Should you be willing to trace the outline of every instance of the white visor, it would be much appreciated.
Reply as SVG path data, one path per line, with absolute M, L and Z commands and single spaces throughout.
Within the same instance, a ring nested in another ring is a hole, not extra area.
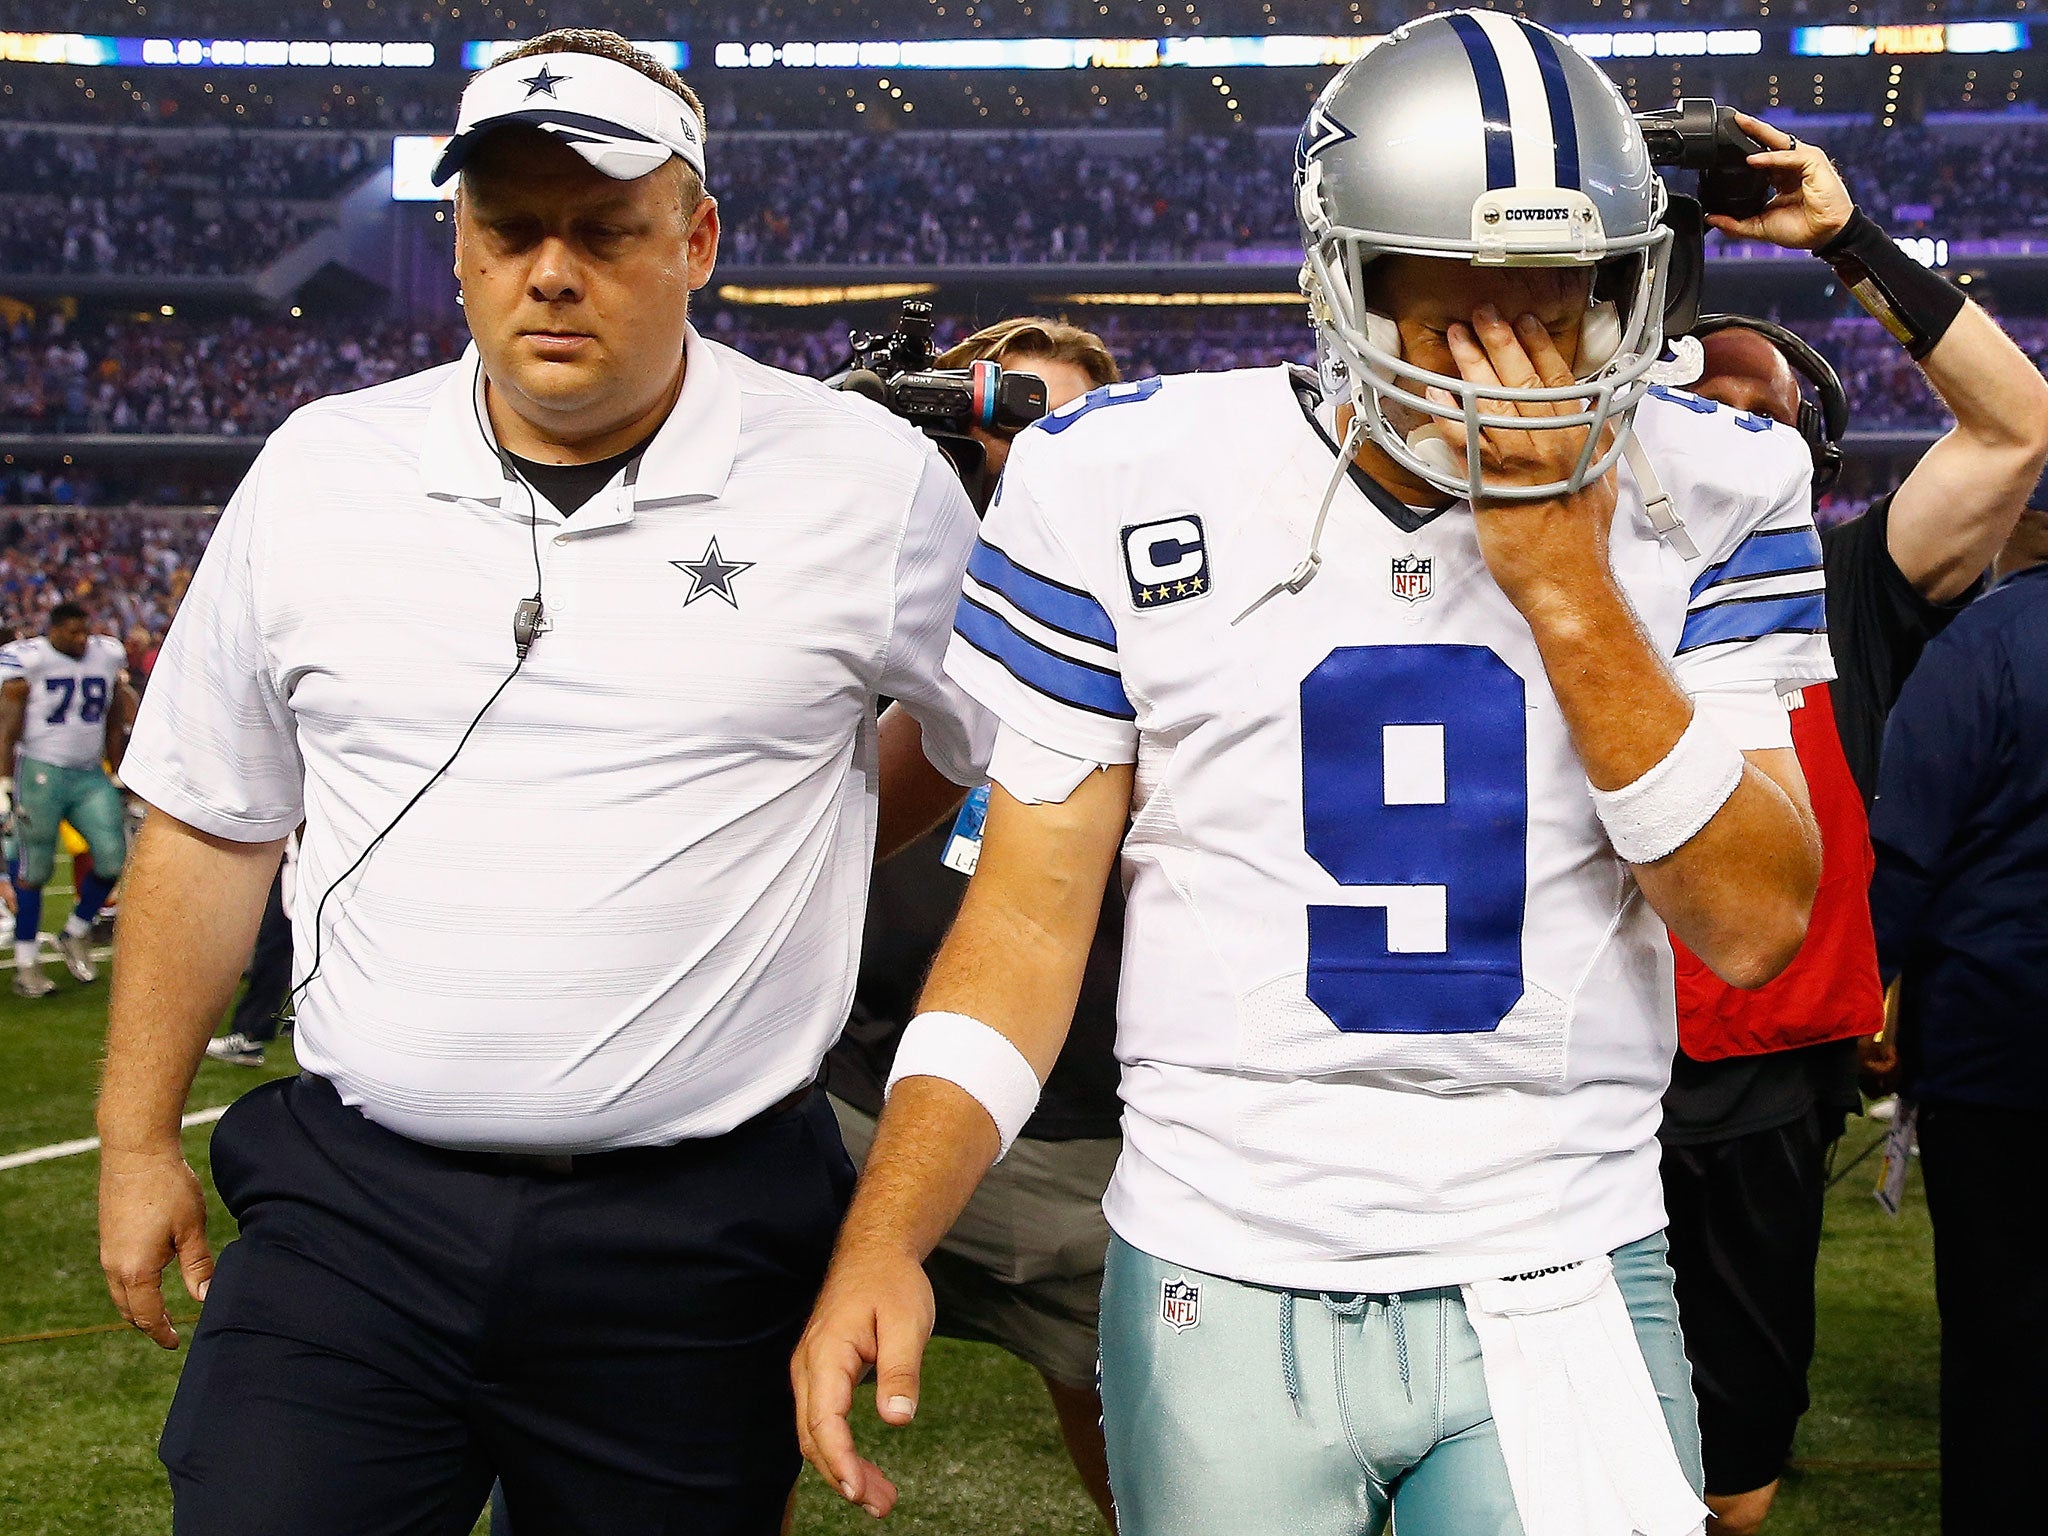
M 439 187 L 457 173 L 484 135 L 505 125 L 524 124 L 554 135 L 600 172 L 617 180 L 635 180 L 678 156 L 702 178 L 705 172 L 704 133 L 691 107 L 676 94 L 627 65 L 593 55 L 572 52 L 539 55 L 489 68 L 472 80 L 462 95 L 457 128 L 432 172 L 431 183 Z

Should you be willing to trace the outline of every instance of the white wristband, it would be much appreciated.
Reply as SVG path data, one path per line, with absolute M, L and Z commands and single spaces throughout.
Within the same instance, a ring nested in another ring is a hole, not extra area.
M 935 1012 L 919 1014 L 906 1026 L 885 1091 L 885 1099 L 903 1078 L 917 1076 L 937 1077 L 954 1083 L 983 1106 L 995 1124 L 1001 1141 L 997 1161 L 1005 1156 L 1035 1109 L 1042 1087 L 1030 1063 L 1002 1033 L 971 1017 L 960 1013 Z
M 1739 785 L 1745 763 L 1743 756 L 1697 707 L 1688 726 L 1666 757 L 1631 784 L 1614 791 L 1591 790 L 1595 809 L 1617 854 L 1629 864 L 1647 864 L 1666 857 L 1692 839 L 1717 814 Z

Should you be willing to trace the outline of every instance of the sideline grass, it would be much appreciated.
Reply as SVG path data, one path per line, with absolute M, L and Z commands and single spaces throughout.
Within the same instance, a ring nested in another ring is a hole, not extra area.
M 1820 1345 L 1814 1372 L 1814 1408 L 1803 1425 L 1798 1455 L 1816 1465 L 1791 1476 L 1767 1530 L 1775 1536 L 1932 1536 L 1937 1529 L 1937 1472 L 1858 1470 L 1862 1463 L 1932 1463 L 1936 1456 L 1936 1327 L 1932 1297 L 1931 1239 L 1916 1171 L 1905 1217 L 1891 1223 L 1869 1198 L 1874 1166 L 1865 1163 L 1831 1195 L 1822 1255 Z M 158 1536 L 169 1529 L 168 1499 L 153 1447 L 183 1357 L 166 1355 L 126 1332 L 0 1347 L 0 1531 L 10 1536 Z M 934 1346 L 918 1425 L 886 1430 L 864 1406 L 856 1429 L 862 1445 L 900 1481 L 904 1499 L 886 1528 L 900 1536 L 1098 1536 L 1100 1526 L 1071 1476 L 1041 1387 L 1031 1371 L 993 1349 L 942 1341 Z M 96 1264 L 92 1214 L 98 1158 L 82 1155 L 0 1173 L 0 1336 L 101 1323 L 113 1317 Z M 90 1134 L 92 1095 L 104 1023 L 106 980 L 84 988 L 62 978 L 58 995 L 33 1004 L 0 990 L 0 1154 Z M 223 1104 L 260 1081 L 296 1070 L 285 1042 L 261 1072 L 210 1063 L 201 1066 L 191 1108 Z M 876 1528 L 807 1475 L 799 1491 L 797 1531 L 840 1536 Z M 187 1156 L 205 1177 L 211 1125 L 186 1133 Z M 1859 1151 L 1882 1127 L 1855 1120 L 1843 1145 Z M 211 1233 L 217 1252 L 232 1228 L 214 1200 Z M 192 1313 L 172 1279 L 173 1315 Z

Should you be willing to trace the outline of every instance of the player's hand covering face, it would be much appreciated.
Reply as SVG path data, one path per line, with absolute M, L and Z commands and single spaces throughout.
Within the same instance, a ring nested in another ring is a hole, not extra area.
M 1443 336 L 1460 378 L 1486 389 L 1504 385 L 1516 388 L 1567 387 L 1575 378 L 1548 323 L 1532 312 L 1509 319 L 1490 305 L 1483 305 L 1465 322 L 1451 322 Z M 1489 482 L 1510 485 L 1541 485 L 1569 476 L 1586 451 L 1588 428 L 1545 429 L 1535 425 L 1551 418 L 1573 415 L 1583 408 L 1580 401 L 1491 402 L 1487 415 L 1528 418 L 1532 430 L 1488 426 L 1479 433 L 1479 457 Z M 1457 404 L 1447 392 L 1431 388 L 1426 396 L 1454 414 L 1438 420 L 1436 429 L 1463 465 L 1469 452 L 1466 425 L 1455 415 Z M 1600 493 L 1611 511 L 1614 500 L 1616 471 L 1612 470 L 1579 494 Z M 1612 441 L 1612 428 L 1606 428 L 1592 454 L 1596 458 Z
M 489 378 L 521 417 L 567 442 L 599 434 L 646 412 L 673 384 L 682 350 L 690 291 L 708 281 L 717 252 L 716 202 L 704 197 L 685 207 L 683 198 L 696 185 L 678 161 L 629 182 L 606 177 L 546 134 L 507 127 L 481 145 L 465 166 L 457 210 L 456 268 L 469 324 Z

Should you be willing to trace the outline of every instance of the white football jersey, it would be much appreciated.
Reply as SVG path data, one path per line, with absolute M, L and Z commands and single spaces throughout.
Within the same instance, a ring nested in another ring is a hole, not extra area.
M 1123 850 L 1129 897 L 1118 1033 L 1127 1144 L 1105 1204 L 1115 1230 L 1151 1255 L 1246 1281 L 1305 1289 L 1385 1292 L 1511 1275 L 1608 1251 L 1663 1226 L 1656 1134 L 1675 1038 L 1671 955 L 1663 926 L 1608 843 L 1529 629 L 1486 570 L 1466 506 L 1419 516 L 1355 470 L 1337 493 L 1315 581 L 1236 620 L 1300 561 L 1337 453 L 1300 375 L 1281 368 L 1147 380 L 1095 392 L 1019 437 L 969 571 L 947 668 L 1012 728 L 1073 757 L 1137 763 L 1134 821 Z M 1791 687 L 1831 677 L 1806 446 L 1789 430 L 1663 389 L 1639 410 L 1636 427 L 1700 554 L 1688 561 L 1651 530 L 1626 467 L 1612 531 L 1612 567 L 1684 688 Z
M 17 677 L 27 679 L 29 692 L 21 745 L 22 756 L 55 766 L 82 768 L 100 765 L 106 756 L 106 721 L 127 663 L 123 646 L 110 636 L 90 635 L 83 658 L 72 658 L 56 648 L 45 636 L 18 641 L 0 651 L 0 684 Z M 14 765 L 3 765 L 0 772 L 11 773 Z

